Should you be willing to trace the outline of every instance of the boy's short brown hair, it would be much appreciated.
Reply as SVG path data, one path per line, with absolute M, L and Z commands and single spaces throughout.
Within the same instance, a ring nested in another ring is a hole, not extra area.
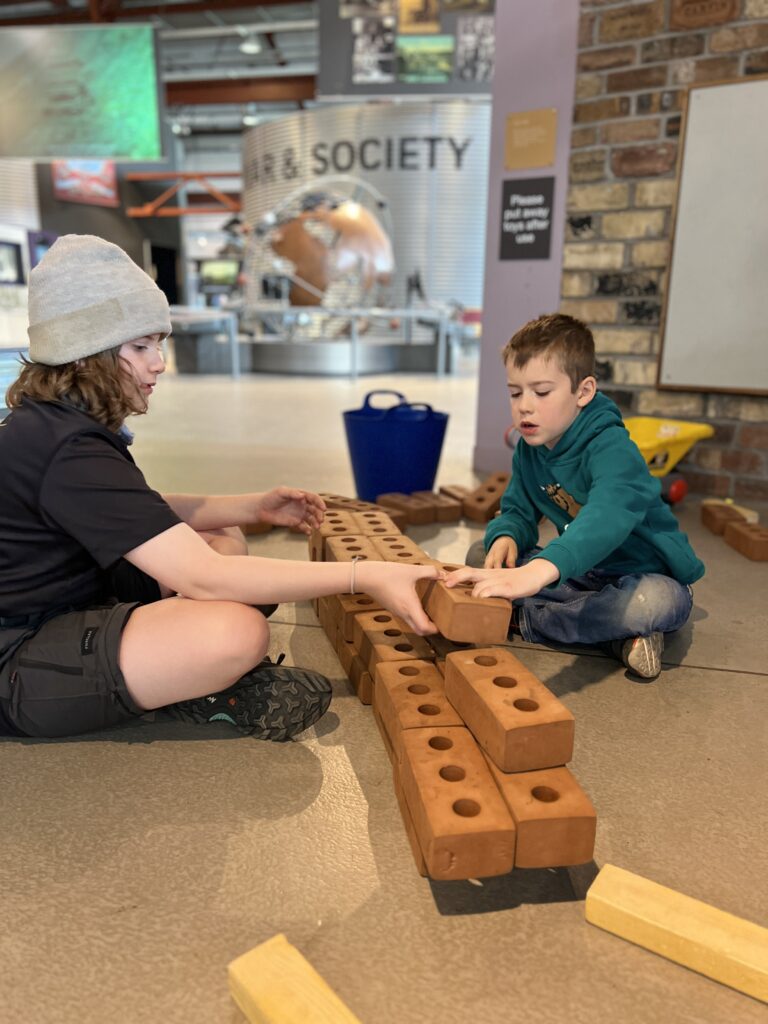
M 516 368 L 522 369 L 531 358 L 542 356 L 547 359 L 556 358 L 563 372 L 568 375 L 574 392 L 583 378 L 595 375 L 595 347 L 592 333 L 585 323 L 569 315 L 557 313 L 541 316 L 528 322 L 515 333 L 503 349 L 503 360 L 505 364 L 510 360 Z

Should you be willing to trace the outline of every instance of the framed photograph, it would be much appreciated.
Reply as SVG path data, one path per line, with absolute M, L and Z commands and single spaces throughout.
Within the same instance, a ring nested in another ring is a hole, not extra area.
M 494 59 L 494 17 L 486 15 L 462 17 L 458 19 L 456 50 L 456 74 L 461 81 L 482 82 L 492 82 Z
M 430 35 L 426 36 L 398 36 L 396 45 L 397 49 L 397 77 L 400 82 L 413 83 L 443 83 L 451 80 L 453 68 L 454 37 L 449 35 Z
M 353 44 L 352 69 L 352 80 L 354 84 L 371 83 L 391 83 L 395 81 L 395 54 L 396 24 L 394 16 L 382 18 L 352 18 Z
M 52 165 L 53 191 L 56 199 L 92 205 L 115 207 L 120 205 L 115 164 L 112 160 L 53 160 Z
M 440 31 L 439 6 L 438 0 L 399 0 L 398 13 L 398 30 L 399 34 L 408 33 L 420 34 L 429 33 L 436 33 Z

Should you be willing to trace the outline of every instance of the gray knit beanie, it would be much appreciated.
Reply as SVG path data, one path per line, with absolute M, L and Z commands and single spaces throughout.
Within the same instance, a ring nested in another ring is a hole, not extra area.
M 59 237 L 30 273 L 28 298 L 30 357 L 34 362 L 56 366 L 105 351 L 130 340 L 159 333 L 165 335 L 172 331 L 167 298 L 152 280 L 121 248 L 96 236 L 71 234 Z

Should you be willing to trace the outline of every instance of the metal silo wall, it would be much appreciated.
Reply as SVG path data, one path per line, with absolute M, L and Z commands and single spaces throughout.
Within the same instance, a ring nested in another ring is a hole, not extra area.
M 393 302 L 399 305 L 406 300 L 405 277 L 419 269 L 427 298 L 436 301 L 456 301 L 469 308 L 480 308 L 482 301 L 490 120 L 488 103 L 458 101 L 328 107 L 302 112 L 252 128 L 245 133 L 243 142 L 244 216 L 250 226 L 273 208 L 277 202 L 303 185 L 321 187 L 323 177 L 345 173 L 361 178 L 380 191 L 388 201 L 393 223 L 393 243 L 396 263 Z M 344 164 L 352 151 L 356 158 L 352 168 L 329 166 L 324 175 L 317 148 L 328 160 L 335 147 Z M 367 164 L 380 158 L 382 166 L 369 170 L 360 167 L 360 144 L 365 140 L 380 140 L 367 146 Z M 405 168 L 399 167 L 401 146 L 406 146 Z M 385 166 L 389 152 L 394 166 Z

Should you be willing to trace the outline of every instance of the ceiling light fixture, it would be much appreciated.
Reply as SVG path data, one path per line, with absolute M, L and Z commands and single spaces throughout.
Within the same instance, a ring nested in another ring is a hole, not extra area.
M 258 55 L 262 50 L 262 45 L 256 33 L 249 33 L 243 38 L 239 46 L 239 51 L 247 55 Z

